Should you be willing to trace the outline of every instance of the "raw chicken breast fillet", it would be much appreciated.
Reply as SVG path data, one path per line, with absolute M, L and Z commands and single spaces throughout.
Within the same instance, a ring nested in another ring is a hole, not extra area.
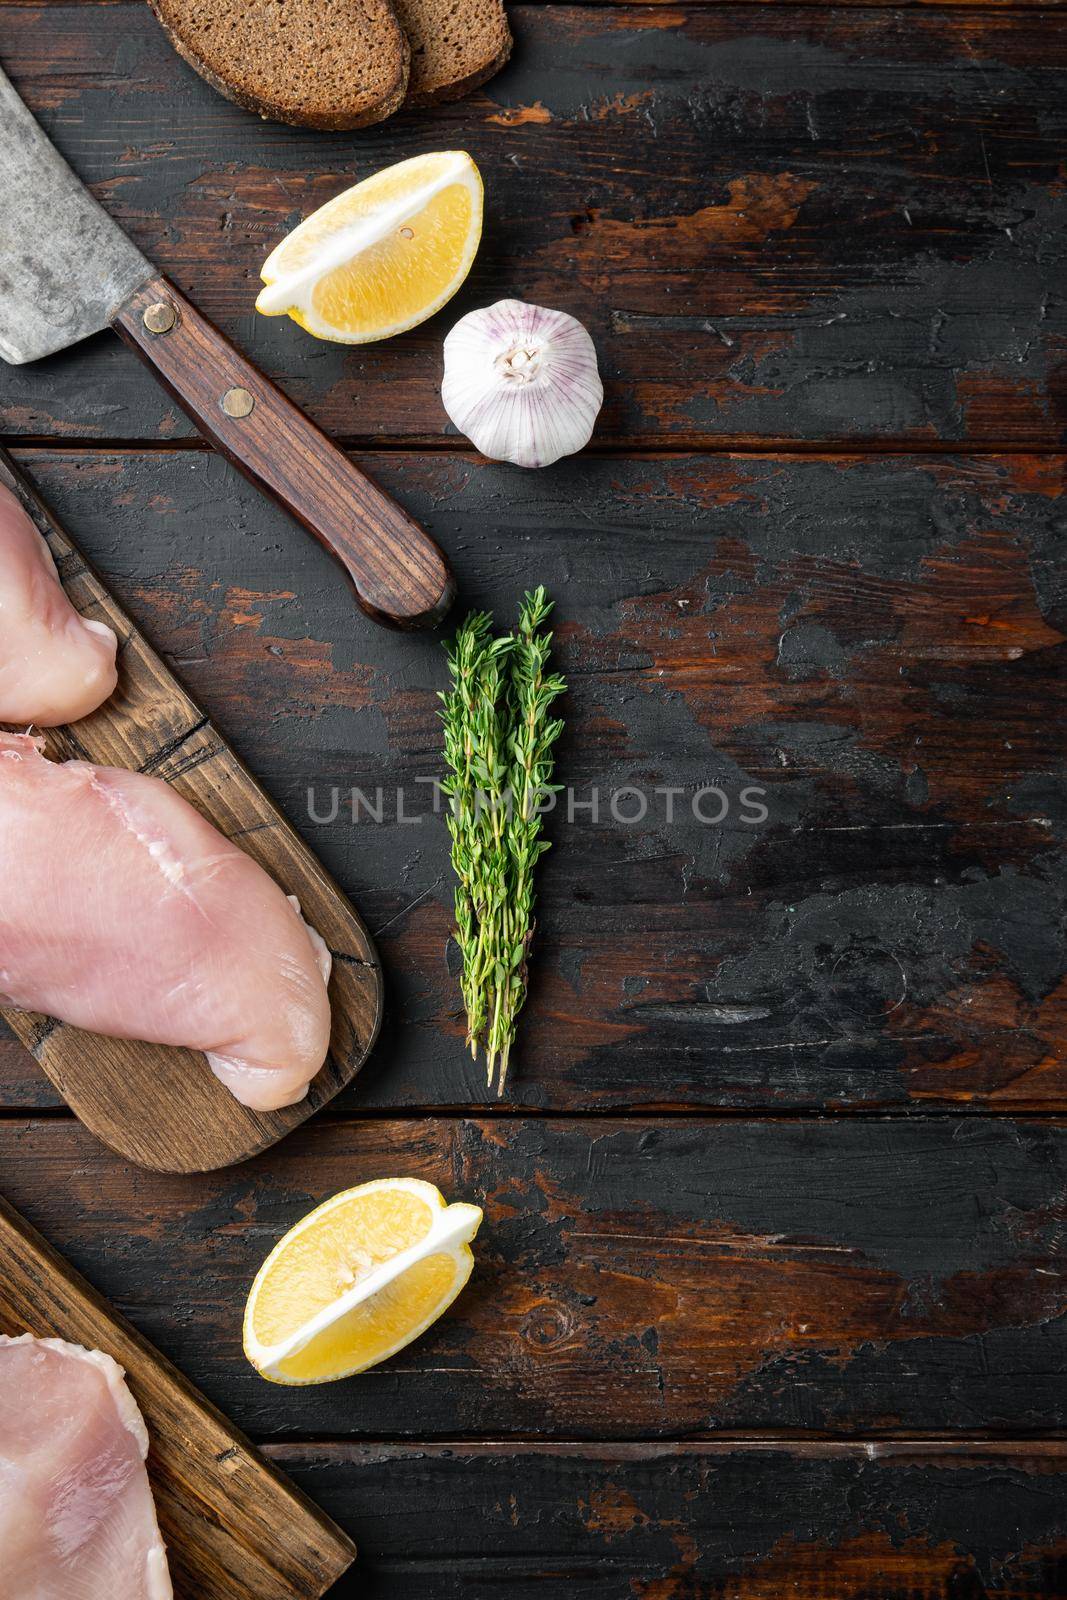
M 14 495 L 0 484 L 0 721 L 51 727 L 83 718 L 106 700 L 116 687 L 116 635 L 104 623 L 83 619 L 67 599 L 46 543 Z
M 215 1074 L 243 1104 L 266 1111 L 300 1101 L 324 1060 L 330 1036 L 329 952 L 276 882 L 161 780 L 77 761 L 55 764 L 40 755 L 40 739 L 0 732 L 0 1000 L 100 1033 L 203 1050 Z
M 0 1336 L 0 1595 L 5 1600 L 172 1600 L 172 1587 L 145 1466 L 148 1439 L 143 1419 L 125 1384 L 123 1369 L 108 1355 L 57 1339 L 37 1339 L 28 1334 L 16 1338 Z

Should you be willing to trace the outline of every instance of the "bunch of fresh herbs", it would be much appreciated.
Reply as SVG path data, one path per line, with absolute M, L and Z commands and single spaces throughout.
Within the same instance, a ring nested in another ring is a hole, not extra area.
M 467 1042 L 475 1059 L 480 1046 L 486 1054 L 488 1085 L 502 1095 L 519 1014 L 526 998 L 529 953 L 534 931 L 534 869 L 550 843 L 542 836 L 542 809 L 552 793 L 553 747 L 564 725 L 549 713 L 566 686 L 563 677 L 548 670 L 552 634 L 543 627 L 553 607 L 542 587 L 524 597 L 515 633 L 494 638 L 492 617 L 485 612 L 469 614 L 447 651 L 451 689 L 441 694 L 447 776 L 443 786 L 451 801 L 448 820 L 456 878 L 455 936 L 462 960 L 462 991 L 467 1020 Z

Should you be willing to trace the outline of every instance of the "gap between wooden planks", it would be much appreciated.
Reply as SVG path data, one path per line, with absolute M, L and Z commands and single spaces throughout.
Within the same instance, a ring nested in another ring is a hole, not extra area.
M 582 452 L 582 457 L 656 461 L 698 455 L 713 458 L 743 457 L 789 461 L 815 458 L 845 463 L 870 457 L 998 457 L 1067 459 L 1062 445 L 1040 441 L 1029 443 L 1007 440 L 962 441 L 870 438 L 801 440 L 775 436 L 714 434 L 671 435 L 635 434 L 622 437 L 605 436 L 594 439 Z M 51 435 L 6 435 L 0 430 L 0 445 L 29 468 L 36 452 L 79 454 L 216 454 L 205 440 L 194 436 L 160 439 L 66 437 L 60 430 Z M 335 441 L 354 457 L 375 452 L 395 456 L 454 455 L 473 464 L 489 464 L 462 436 L 438 435 L 411 436 L 338 434 Z M 93 3 L 122 4 L 129 0 L 93 0 Z

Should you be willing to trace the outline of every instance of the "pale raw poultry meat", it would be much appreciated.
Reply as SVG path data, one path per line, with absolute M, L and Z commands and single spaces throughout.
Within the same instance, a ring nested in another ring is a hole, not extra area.
M 149 1441 L 142 1416 L 126 1386 L 122 1368 L 108 1355 L 57 1339 L 37 1339 L 27 1333 L 19 1338 L 0 1336 L 0 1597 L 4 1600 L 171 1600 L 172 1588 L 145 1465 Z
M 82 618 L 70 602 L 62 586 L 46 543 L 14 495 L 0 484 L 0 722 L 50 727 L 81 719 L 102 704 L 116 688 L 116 634 L 102 622 Z
M 244 1104 L 264 1111 L 299 1102 L 326 1057 L 330 1034 L 329 951 L 274 880 L 160 779 L 75 761 L 58 764 L 45 759 L 33 737 L 0 732 L 0 1002 L 50 1015 L 97 1033 L 203 1050 L 218 1079 Z

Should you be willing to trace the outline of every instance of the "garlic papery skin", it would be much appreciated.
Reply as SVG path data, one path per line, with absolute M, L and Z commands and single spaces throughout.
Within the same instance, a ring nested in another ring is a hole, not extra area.
M 604 398 L 595 349 L 586 328 L 569 314 L 507 298 L 463 317 L 445 338 L 442 401 L 451 421 L 487 457 L 529 468 L 544 467 L 586 446 Z

